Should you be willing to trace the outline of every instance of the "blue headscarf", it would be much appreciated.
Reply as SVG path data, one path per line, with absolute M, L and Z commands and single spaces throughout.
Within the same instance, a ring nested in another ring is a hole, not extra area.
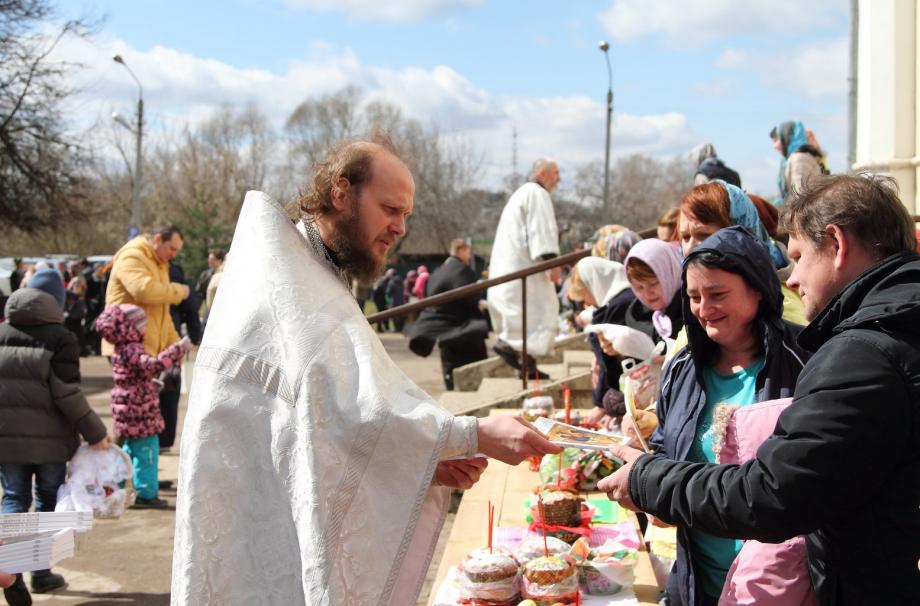
M 778 204 L 776 205 L 781 205 L 789 193 L 788 186 L 785 182 L 785 172 L 789 156 L 809 144 L 807 132 L 801 121 L 796 120 L 781 123 L 774 130 L 781 143 L 783 158 L 781 162 L 777 182 L 781 197 L 773 202 Z
M 806 129 L 801 121 L 795 120 L 781 123 L 776 129 L 777 134 L 782 144 L 784 157 L 788 158 L 791 154 L 796 152 L 809 143 Z
M 776 246 L 763 225 L 753 201 L 738 187 L 721 180 L 715 180 L 725 188 L 728 194 L 730 203 L 730 218 L 733 225 L 743 226 L 752 232 L 767 248 L 776 268 L 781 268 L 787 266 L 787 260 L 782 253 Z

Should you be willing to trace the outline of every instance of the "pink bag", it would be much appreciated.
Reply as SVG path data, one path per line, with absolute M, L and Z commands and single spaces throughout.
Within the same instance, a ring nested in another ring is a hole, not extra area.
M 748 604 L 784 606 L 815 606 L 816 600 L 807 569 L 807 555 L 804 537 L 799 536 L 778 544 L 767 544 L 752 540 L 746 540 L 730 568 L 719 601 L 720 606 Z M 773 432 L 780 413 L 792 403 L 792 397 L 740 407 L 732 407 L 728 413 L 723 440 L 719 454 L 719 464 L 739 464 L 754 458 L 759 447 Z

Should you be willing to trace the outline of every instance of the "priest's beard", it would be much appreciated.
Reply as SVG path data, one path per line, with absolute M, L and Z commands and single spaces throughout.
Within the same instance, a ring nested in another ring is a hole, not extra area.
M 368 239 L 362 232 L 356 204 L 353 203 L 349 214 L 344 216 L 335 226 L 329 245 L 336 256 L 340 266 L 349 277 L 364 282 L 371 282 L 384 273 L 387 262 L 386 256 L 376 257 L 369 248 Z

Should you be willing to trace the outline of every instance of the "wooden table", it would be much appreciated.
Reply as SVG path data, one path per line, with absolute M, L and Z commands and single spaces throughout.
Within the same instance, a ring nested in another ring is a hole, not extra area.
M 490 459 L 489 465 L 476 485 L 464 493 L 443 554 L 429 602 L 431 606 L 437 590 L 445 579 L 450 568 L 459 564 L 470 551 L 487 544 L 486 512 L 489 500 L 495 508 L 495 526 L 500 527 L 528 527 L 524 517 L 524 502 L 532 493 L 532 488 L 540 482 L 537 473 L 530 471 L 526 462 L 515 467 Z M 659 589 L 648 553 L 643 548 L 639 555 L 639 560 L 635 570 L 635 583 L 633 588 L 640 604 L 656 606 Z M 508 414 L 508 410 L 493 410 L 491 414 Z M 631 519 L 636 522 L 635 516 L 630 512 Z

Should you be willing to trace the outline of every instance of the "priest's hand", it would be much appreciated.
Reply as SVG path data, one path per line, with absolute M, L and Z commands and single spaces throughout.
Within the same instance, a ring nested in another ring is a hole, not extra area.
M 563 448 L 550 442 L 529 423 L 519 417 L 508 415 L 497 415 L 478 419 L 478 431 L 479 451 L 491 457 L 512 465 L 516 465 L 532 456 L 547 454 L 558 454 Z
M 640 511 L 629 496 L 629 476 L 634 462 L 645 453 L 640 450 L 620 445 L 610 447 L 609 452 L 626 463 L 613 474 L 601 480 L 598 484 L 598 490 L 606 492 L 609 499 L 616 502 L 623 507 L 635 511 Z
M 466 490 L 472 487 L 480 478 L 482 472 L 486 467 L 489 461 L 484 457 L 476 457 L 474 458 L 443 461 L 438 463 L 435 473 L 435 481 L 437 485 Z

